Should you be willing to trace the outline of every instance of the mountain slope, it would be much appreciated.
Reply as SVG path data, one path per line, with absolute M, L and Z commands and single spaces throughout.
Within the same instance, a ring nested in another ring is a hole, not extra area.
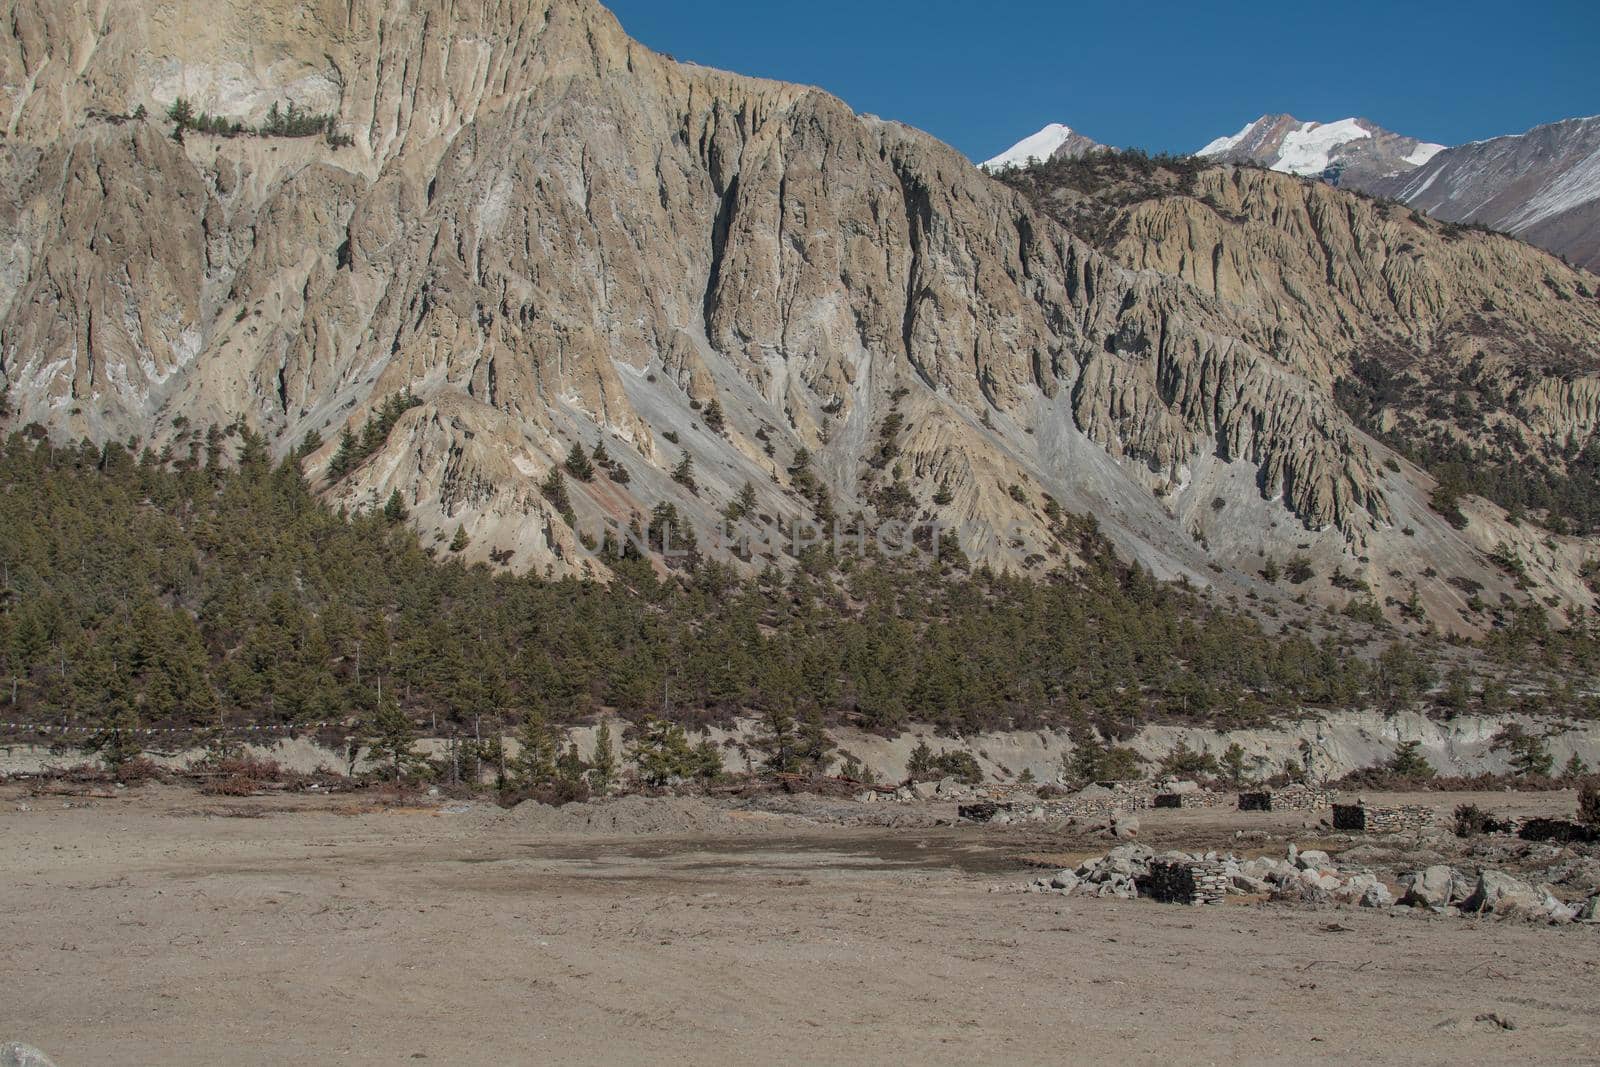
M 1369 184 L 1371 192 L 1396 198 L 1446 221 L 1479 224 L 1518 236 L 1592 270 L 1600 269 L 1600 116 L 1568 120 L 1535 128 L 1526 133 L 1495 138 L 1448 149 L 1412 173 Z
M 311 5 L 24 1 L 0 45 L 0 114 L 10 114 L 0 158 L 0 366 L 18 426 L 35 420 L 57 437 L 140 438 L 156 447 L 199 448 L 202 425 L 244 419 L 284 454 L 314 434 L 306 464 L 332 502 L 367 510 L 398 492 L 427 538 L 462 530 L 471 555 L 516 567 L 605 573 L 580 547 L 599 527 L 665 506 L 709 530 L 748 483 L 756 500 L 737 529 L 755 539 L 805 518 L 940 519 L 977 559 L 1035 572 L 1074 556 L 1059 512 L 1093 513 L 1118 548 L 1163 575 L 1275 600 L 1287 593 L 1259 576 L 1267 561 L 1307 555 L 1321 577 L 1299 591 L 1339 607 L 1351 600 L 1350 573 L 1403 605 L 1412 587 L 1440 623 L 1472 628 L 1446 578 L 1525 598 L 1486 554 L 1502 541 L 1530 544 L 1530 588 L 1564 610 L 1589 603 L 1579 541 L 1540 542 L 1487 507 L 1463 533 L 1427 506 L 1432 481 L 1352 418 L 1335 393 L 1351 360 L 1396 336 L 1429 353 L 1491 300 L 1513 326 L 1538 325 L 1535 343 L 1502 356 L 1568 360 L 1548 403 L 1551 425 L 1592 436 L 1592 361 L 1599 330 L 1590 280 L 1511 241 L 1374 218 L 1372 205 L 1335 190 L 1293 196 L 1217 167 L 1211 206 L 1187 192 L 1169 204 L 1104 201 L 1141 244 L 1090 246 L 1033 196 L 989 178 L 948 147 L 917 131 L 857 115 L 825 92 L 677 64 L 628 40 L 609 14 L 589 0 L 421 1 L 402 19 L 376 0 Z M 334 113 L 335 138 L 213 134 L 160 119 L 182 94 L 198 112 L 259 125 L 273 104 Z M 554 488 L 563 456 L 603 444 L 612 461 L 604 475 Z M 1274 196 L 1308 224 L 1286 230 L 1248 221 Z M 372 416 L 406 388 L 418 401 L 388 420 Z

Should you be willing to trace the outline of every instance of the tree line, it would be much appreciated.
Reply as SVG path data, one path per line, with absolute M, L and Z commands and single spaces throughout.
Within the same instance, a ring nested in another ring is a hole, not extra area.
M 699 726 L 751 713 L 815 739 L 815 724 L 846 723 L 888 734 L 920 722 L 954 735 L 998 728 L 1071 727 L 1123 739 L 1156 718 L 1245 727 L 1305 706 L 1398 705 L 1422 697 L 1439 679 L 1427 656 L 1398 641 L 1374 658 L 1343 637 L 1267 632 L 1252 619 L 1119 559 L 1089 520 L 1073 524 L 1081 567 L 1037 580 L 925 557 L 834 556 L 819 548 L 805 564 L 748 574 L 708 557 L 670 572 L 639 552 L 612 557 L 613 582 L 514 574 L 421 545 L 400 501 L 358 515 L 331 510 L 301 474 L 299 452 L 274 464 L 260 435 L 241 426 L 184 429 L 177 444 L 159 453 L 118 444 L 58 446 L 33 434 L 12 434 L 0 447 L 0 693 L 7 720 L 94 728 L 113 740 L 144 728 L 222 730 L 235 723 L 404 722 L 466 732 L 515 731 L 527 722 L 572 723 L 608 709 L 628 718 Z M 1501 650 L 1526 660 L 1543 654 L 1593 663 L 1593 637 L 1554 631 L 1529 612 Z

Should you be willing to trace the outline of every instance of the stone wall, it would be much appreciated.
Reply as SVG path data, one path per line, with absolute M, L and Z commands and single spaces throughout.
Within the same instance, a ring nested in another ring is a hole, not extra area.
M 1224 806 L 1228 798 L 1226 794 L 1202 790 L 1184 793 L 1164 793 L 1154 796 L 1152 807 L 1157 808 L 1169 808 L 1188 809 L 1213 808 Z
M 1337 805 L 1333 806 L 1333 829 L 1370 833 L 1397 833 L 1424 828 L 1433 824 L 1436 816 L 1432 809 L 1419 806 L 1379 807 L 1362 804 Z
M 1048 801 L 1044 806 L 1048 817 L 1108 817 L 1115 814 L 1130 814 L 1150 807 L 1150 798 L 1131 794 L 1121 794 L 1116 796 L 1091 798 L 1073 797 Z
M 1161 902 L 1195 905 L 1223 903 L 1228 891 L 1229 879 L 1224 863 L 1207 861 L 1163 860 L 1158 859 L 1151 862 L 1148 875 L 1139 880 L 1140 893 Z
M 1250 791 L 1238 793 L 1238 811 L 1284 811 L 1319 810 L 1334 805 L 1338 797 L 1337 791 L 1301 785 L 1296 785 L 1277 790 Z

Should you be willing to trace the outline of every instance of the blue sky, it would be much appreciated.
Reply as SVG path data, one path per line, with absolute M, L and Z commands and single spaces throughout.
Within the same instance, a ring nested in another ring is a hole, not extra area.
M 1448 144 L 1514 132 L 1561 118 L 1600 113 L 1600 75 L 1594 51 L 1600 39 L 1600 0 L 1452 0 L 1344 0 L 1334 3 L 1209 0 L 1080 3 L 1043 0 L 814 0 L 782 4 L 763 0 L 604 0 L 635 39 L 677 57 L 744 73 L 820 85 L 856 108 L 923 128 L 981 160 L 1050 122 L 1060 121 L 1103 143 L 1189 152 L 1269 111 L 1325 121 L 1359 115 L 1401 133 Z

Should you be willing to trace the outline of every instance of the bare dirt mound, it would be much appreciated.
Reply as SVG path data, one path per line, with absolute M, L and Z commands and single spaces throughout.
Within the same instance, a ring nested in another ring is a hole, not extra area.
M 775 829 L 816 829 L 818 824 L 801 816 L 738 809 L 699 797 L 657 797 L 629 796 L 554 807 L 527 800 L 506 813 L 502 824 L 519 830 L 552 834 L 612 835 L 616 836 L 767 833 Z

